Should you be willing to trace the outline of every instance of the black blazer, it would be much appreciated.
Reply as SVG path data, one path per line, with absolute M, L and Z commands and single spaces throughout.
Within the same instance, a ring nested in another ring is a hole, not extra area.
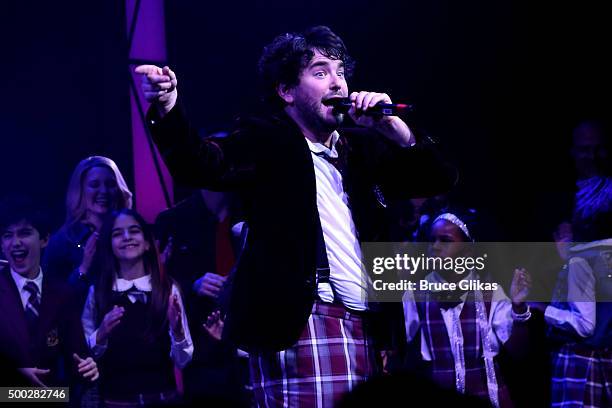
M 295 123 L 283 113 L 267 117 L 255 117 L 239 120 L 237 130 L 225 138 L 200 139 L 177 107 L 160 120 L 154 108 L 149 111 L 148 122 L 154 140 L 173 176 L 180 183 L 213 190 L 238 190 L 243 198 L 245 216 L 249 229 L 246 244 L 235 271 L 225 333 L 243 349 L 282 350 L 295 343 L 305 326 L 316 296 L 315 268 L 318 240 L 322 234 L 316 199 L 316 182 L 311 153 L 303 135 Z M 377 190 L 390 197 L 423 197 L 446 191 L 455 182 L 455 176 L 442 167 L 431 149 L 418 147 L 400 148 L 384 137 L 364 129 L 345 129 L 340 131 L 342 155 L 345 159 L 344 183 L 360 242 L 384 239 L 381 230 L 384 199 Z
M 43 369 L 50 369 L 51 373 L 42 381 L 49 385 L 68 385 L 68 379 L 62 375 L 76 375 L 75 364 L 71 353 L 77 353 L 81 358 L 85 358 L 88 354 L 81 323 L 79 311 L 75 306 L 75 296 L 69 287 L 64 283 L 54 282 L 46 276 L 43 279 L 39 324 L 38 330 L 34 336 L 30 336 L 27 327 L 24 308 L 16 285 L 10 273 L 10 269 L 7 267 L 0 269 L 0 352 L 9 358 L 15 367 L 35 367 Z M 62 360 L 67 373 L 59 369 Z

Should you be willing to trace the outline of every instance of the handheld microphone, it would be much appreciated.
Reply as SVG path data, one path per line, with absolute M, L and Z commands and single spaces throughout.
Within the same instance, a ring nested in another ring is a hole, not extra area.
M 413 105 L 396 103 L 388 104 L 380 102 L 363 113 L 368 116 L 396 116 L 404 113 L 411 112 L 415 109 Z M 350 109 L 352 105 L 350 98 L 331 98 L 323 102 L 324 105 L 333 107 L 336 114 L 346 114 Z

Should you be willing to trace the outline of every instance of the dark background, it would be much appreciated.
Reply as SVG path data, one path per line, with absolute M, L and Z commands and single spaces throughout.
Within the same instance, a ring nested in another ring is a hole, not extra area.
M 166 2 L 166 23 L 169 64 L 178 73 L 180 96 L 194 122 L 205 134 L 230 128 L 234 115 L 251 110 L 257 102 L 255 66 L 262 48 L 278 34 L 324 23 L 342 36 L 358 66 L 349 89 L 385 91 L 396 101 L 414 103 L 418 110 L 409 123 L 425 131 L 440 142 L 462 174 L 456 195 L 464 201 L 488 210 L 510 238 L 533 239 L 527 232 L 537 230 L 539 198 L 571 186 L 571 166 L 567 153 L 572 127 L 583 118 L 609 119 L 610 106 L 609 24 L 602 1 L 563 5 L 558 2 L 476 1 L 271 1 L 211 2 L 176 0 Z M 1 16 L 3 90 L 0 99 L 1 196 L 22 191 L 48 203 L 57 226 L 62 221 L 65 190 L 71 172 L 78 161 L 90 154 L 108 155 L 116 161 L 132 187 L 132 171 L 127 50 L 124 3 L 119 1 L 79 2 L 72 0 L 62 2 L 22 1 L 4 2 Z

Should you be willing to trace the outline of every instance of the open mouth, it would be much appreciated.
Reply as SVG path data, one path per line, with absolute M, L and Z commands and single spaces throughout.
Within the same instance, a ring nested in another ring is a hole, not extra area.
M 322 104 L 330 110 L 331 110 L 333 114 L 345 114 L 350 110 L 351 106 L 351 102 L 349 98 L 346 98 L 340 95 L 335 95 L 322 100 Z
M 124 249 L 131 249 L 138 248 L 139 246 L 139 244 L 129 244 L 122 246 L 119 248 Z
M 28 254 L 28 250 L 15 250 L 10 252 L 11 257 L 15 262 L 19 264 L 23 263 L 26 259 Z
M 348 98 L 346 98 L 341 95 L 335 95 L 333 96 L 327 97 L 322 99 L 322 104 L 326 106 L 334 106 L 337 102 L 338 104 L 337 100 L 344 101 L 344 100 L 348 100 Z

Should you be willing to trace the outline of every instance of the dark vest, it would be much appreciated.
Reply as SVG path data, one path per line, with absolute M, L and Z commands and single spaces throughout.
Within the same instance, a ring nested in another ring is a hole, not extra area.
M 438 302 L 432 300 L 425 302 L 417 302 L 417 308 L 422 326 L 422 334 L 430 348 L 432 357 L 430 377 L 438 385 L 446 389 L 456 390 L 455 371 L 455 365 L 449 337 Z M 483 346 L 477 319 L 474 292 L 469 292 L 460 314 L 460 322 L 463 339 L 463 347 L 465 371 L 465 394 L 476 396 L 488 401 L 489 397 L 486 370 L 483 354 Z M 494 365 L 498 387 L 498 394 L 500 406 L 511 406 L 509 395 L 506 388 L 496 359 L 494 359 Z M 490 313 L 491 302 L 486 299 L 484 303 L 488 317 Z
M 125 307 L 125 313 L 119 325 L 114 328 L 109 338 L 108 347 L 100 361 L 100 377 L 102 394 L 108 399 L 126 399 L 140 394 L 155 393 L 176 389 L 170 350 L 171 346 L 167 324 L 162 327 L 153 339 L 148 340 L 144 337 L 147 330 L 147 316 L 149 312 L 150 295 L 146 304 L 139 302 L 131 303 L 126 294 L 120 294 L 113 292 L 113 304 Z

